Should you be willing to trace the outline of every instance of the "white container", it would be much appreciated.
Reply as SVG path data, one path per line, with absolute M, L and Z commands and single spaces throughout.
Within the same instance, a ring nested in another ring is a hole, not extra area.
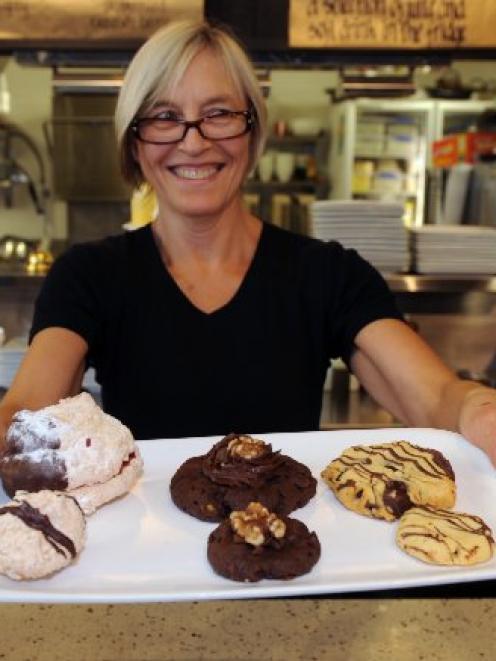
M 355 155 L 367 157 L 374 156 L 382 156 L 384 153 L 384 136 L 375 134 L 369 135 L 363 134 L 361 135 L 357 135 L 355 146 Z
M 321 123 L 319 119 L 315 117 L 298 117 L 290 120 L 289 123 L 289 127 L 292 133 L 297 136 L 314 136 L 318 134 L 321 129 Z
M 288 183 L 293 176 L 295 165 L 295 154 L 288 152 L 277 152 L 275 156 L 275 174 L 278 181 L 282 183 Z
M 415 156 L 418 150 L 419 144 L 419 135 L 417 126 L 413 124 L 389 124 L 387 130 L 385 149 L 385 154 L 394 157 L 403 157 L 409 159 Z
M 361 120 L 357 125 L 357 136 L 373 136 L 379 139 L 383 139 L 385 134 L 385 126 L 386 126 L 384 121 L 367 121 Z
M 374 176 L 374 184 L 373 189 L 375 193 L 384 194 L 398 194 L 402 193 L 404 186 L 404 174 L 396 160 L 385 159 L 380 161 Z
M 257 169 L 260 180 L 264 183 L 270 182 L 273 176 L 274 168 L 274 151 L 268 151 L 263 154 L 259 160 Z
M 409 159 L 414 157 L 418 150 L 418 140 L 414 137 L 406 135 L 389 135 L 386 140 L 384 154 L 385 156 L 398 157 Z

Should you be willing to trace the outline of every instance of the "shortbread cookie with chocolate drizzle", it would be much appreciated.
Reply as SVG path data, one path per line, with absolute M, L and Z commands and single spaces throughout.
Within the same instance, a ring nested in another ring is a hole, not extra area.
M 494 539 L 491 530 L 480 517 L 464 513 L 455 512 L 441 509 L 423 508 L 415 507 L 404 513 L 399 522 L 396 538 L 399 547 L 407 553 L 427 563 L 446 565 L 472 565 L 490 560 L 494 551 Z
M 252 501 L 260 501 L 271 511 L 286 515 L 296 509 L 304 506 L 316 493 L 316 481 L 307 467 L 278 451 L 274 452 L 271 445 L 247 435 L 229 434 L 213 446 L 207 454 L 190 458 L 180 466 L 171 480 L 170 491 L 173 502 L 182 510 L 201 520 L 217 522 L 222 521 L 232 510 L 241 510 Z
M 64 568 L 75 560 L 83 548 L 86 538 L 86 520 L 82 510 L 75 499 L 65 493 L 49 490 L 44 490 L 34 493 L 18 492 L 13 500 L 0 508 L 0 573 L 17 580 L 42 578 Z
M 208 560 L 218 574 L 235 581 L 254 582 L 265 578 L 272 579 L 290 579 L 309 572 L 320 558 L 320 544 L 315 532 L 311 532 L 301 521 L 272 513 L 258 502 L 251 502 L 244 510 L 231 512 L 230 516 L 211 533 L 208 540 L 207 551 Z
M 416 505 L 424 505 L 439 508 L 450 508 L 454 506 L 456 494 L 455 477 L 449 461 L 437 450 L 420 447 L 403 440 L 393 442 L 367 446 L 354 446 L 345 450 L 340 457 L 334 460 L 322 471 L 321 476 L 344 506 L 360 514 L 370 517 L 391 521 L 397 519 L 407 510 Z

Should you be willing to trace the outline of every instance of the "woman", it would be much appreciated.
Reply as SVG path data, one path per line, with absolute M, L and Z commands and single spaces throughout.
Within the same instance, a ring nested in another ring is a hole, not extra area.
M 382 278 L 353 251 L 281 230 L 251 215 L 242 204 L 242 185 L 263 149 L 266 132 L 266 112 L 253 69 L 237 43 L 223 31 L 202 23 L 172 23 L 153 36 L 137 53 L 125 77 L 115 115 L 124 175 L 134 186 L 146 181 L 156 190 L 159 216 L 151 225 L 131 233 L 72 248 L 58 260 L 46 280 L 36 307 L 30 349 L 0 410 L 4 429 L 16 409 L 41 407 L 79 391 L 85 367 L 95 365 L 105 409 L 131 427 L 137 439 L 219 434 L 231 431 L 254 433 L 318 428 L 323 383 L 330 359 L 341 355 L 373 398 L 407 424 L 456 430 L 485 450 L 496 463 L 496 392 L 473 383 L 460 381 L 403 321 Z

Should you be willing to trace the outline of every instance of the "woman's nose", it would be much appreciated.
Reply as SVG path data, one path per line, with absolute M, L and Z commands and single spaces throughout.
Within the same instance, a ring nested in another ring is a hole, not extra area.
M 204 149 L 209 146 L 210 141 L 201 134 L 199 126 L 190 125 L 187 129 L 183 139 L 178 143 L 178 147 L 183 150 L 190 152 L 202 151 Z

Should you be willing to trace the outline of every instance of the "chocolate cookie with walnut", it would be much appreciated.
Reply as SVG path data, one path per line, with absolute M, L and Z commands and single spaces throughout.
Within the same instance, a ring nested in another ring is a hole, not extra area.
M 309 572 L 320 558 L 320 543 L 315 533 L 309 531 L 301 521 L 272 513 L 258 502 L 252 502 L 243 510 L 234 512 L 211 533 L 208 540 L 207 555 L 209 562 L 218 574 L 235 581 L 254 582 L 265 578 L 272 579 L 290 579 Z
M 304 506 L 316 493 L 316 481 L 307 467 L 278 451 L 274 452 L 271 445 L 247 435 L 229 434 L 213 446 L 207 454 L 190 458 L 179 467 L 171 480 L 170 491 L 172 500 L 180 509 L 197 518 L 205 521 L 220 522 L 234 510 L 241 510 L 253 501 L 260 501 L 271 511 L 284 515 Z

